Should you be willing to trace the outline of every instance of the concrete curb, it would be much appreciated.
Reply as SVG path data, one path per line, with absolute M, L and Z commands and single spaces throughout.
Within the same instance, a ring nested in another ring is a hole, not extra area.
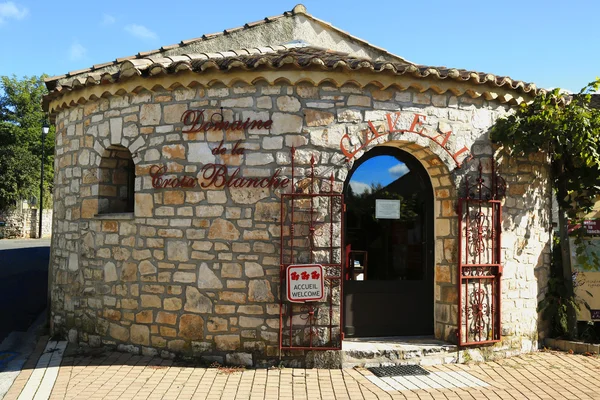
M 592 344 L 581 342 L 558 339 L 546 338 L 544 343 L 546 347 L 550 348 L 559 349 L 563 351 L 571 351 L 575 353 L 582 353 L 600 354 L 600 345 L 596 344 Z

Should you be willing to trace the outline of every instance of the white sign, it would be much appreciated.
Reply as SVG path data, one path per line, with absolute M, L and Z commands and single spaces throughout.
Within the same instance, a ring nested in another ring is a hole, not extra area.
M 318 264 L 310 264 L 308 265 L 290 265 L 287 269 L 286 277 L 287 289 L 287 299 L 291 302 L 298 302 L 317 301 L 323 299 L 324 295 L 323 266 Z
M 392 200 L 376 199 L 376 219 L 400 219 L 400 200 Z

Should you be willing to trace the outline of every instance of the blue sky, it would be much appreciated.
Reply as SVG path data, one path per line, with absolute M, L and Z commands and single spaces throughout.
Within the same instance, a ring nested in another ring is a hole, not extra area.
M 376 156 L 362 163 L 351 176 L 350 185 L 355 193 L 359 194 L 369 189 L 371 184 L 379 183 L 384 187 L 395 180 L 409 172 L 408 166 L 391 156 Z
M 600 11 L 600 2 L 590 0 L 566 1 L 548 0 L 512 1 L 421 1 L 380 0 L 374 3 L 351 0 L 304 0 L 310 14 L 418 64 L 454 67 L 509 76 L 515 79 L 534 82 L 540 87 L 559 87 L 577 91 L 600 74 L 600 31 L 595 20 Z M 2 41 L 2 52 L 0 56 L 0 75 L 57 75 L 184 40 L 238 26 L 292 9 L 296 3 L 278 0 L 252 1 L 134 1 L 128 0 L 78 1 L 0 0 L 0 37 Z

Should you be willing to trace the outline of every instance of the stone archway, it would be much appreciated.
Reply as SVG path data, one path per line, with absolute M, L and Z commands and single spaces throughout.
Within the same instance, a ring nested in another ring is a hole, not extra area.
M 456 284 L 457 268 L 458 220 L 456 209 L 458 194 L 447 162 L 443 161 L 432 149 L 413 142 L 396 140 L 384 143 L 365 151 L 364 155 L 374 148 L 390 147 L 398 149 L 409 154 L 417 160 L 426 172 L 433 190 L 433 286 L 433 318 L 434 334 L 435 338 L 455 342 L 456 336 L 458 305 L 458 293 Z

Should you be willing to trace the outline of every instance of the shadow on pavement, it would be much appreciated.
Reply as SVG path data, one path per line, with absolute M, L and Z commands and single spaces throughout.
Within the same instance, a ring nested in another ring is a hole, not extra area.
M 0 250 L 0 343 L 11 331 L 26 331 L 42 311 L 46 308 L 47 298 L 49 247 L 42 246 L 40 247 L 16 248 L 4 250 Z

